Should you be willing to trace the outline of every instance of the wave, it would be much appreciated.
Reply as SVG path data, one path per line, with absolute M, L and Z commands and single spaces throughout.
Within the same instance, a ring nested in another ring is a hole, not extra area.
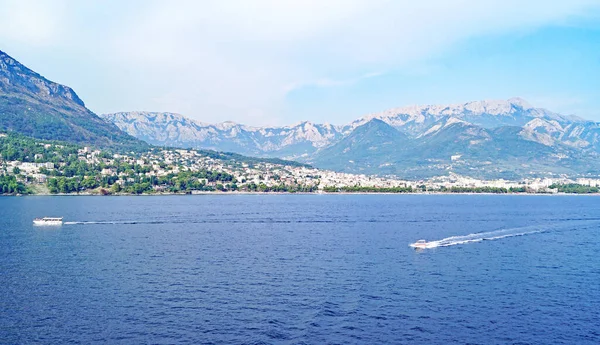
M 530 226 L 498 230 L 487 232 L 474 233 L 466 235 L 448 237 L 440 240 L 430 241 L 427 242 L 424 248 L 428 249 L 440 247 L 445 247 L 480 242 L 486 240 L 496 240 L 511 237 L 530 235 L 540 233 L 549 232 L 554 230 L 571 228 L 579 223 L 569 222 L 569 224 L 557 224 L 535 225 Z M 416 242 L 409 245 L 415 247 Z M 592 221 L 598 222 L 596 219 Z

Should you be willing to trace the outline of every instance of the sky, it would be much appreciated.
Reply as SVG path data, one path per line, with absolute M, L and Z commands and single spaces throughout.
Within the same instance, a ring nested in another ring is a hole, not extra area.
M 233 121 L 249 125 L 284 125 L 306 120 L 321 123 L 345 124 L 361 116 L 395 107 L 422 104 L 462 103 L 477 100 L 522 97 L 535 106 L 600 121 L 600 0 L 410 0 L 237 0 L 224 1 L 202 0 L 129 0 L 0 0 L 0 49 L 50 80 L 72 87 L 91 110 L 97 113 L 124 111 L 163 111 L 180 113 L 201 122 Z

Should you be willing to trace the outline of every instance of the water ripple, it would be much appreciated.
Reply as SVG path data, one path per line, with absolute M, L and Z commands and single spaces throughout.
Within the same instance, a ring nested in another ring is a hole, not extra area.
M 329 196 L 223 196 L 128 198 L 122 197 L 0 198 L 0 343 L 61 343 L 301 344 L 600 344 L 597 322 L 600 316 L 600 270 L 597 265 L 600 248 L 600 198 L 563 197 L 362 195 Z M 63 215 L 68 222 L 63 228 L 45 229 L 32 227 L 31 218 L 52 214 Z M 443 244 L 463 242 L 477 245 L 453 245 L 417 252 L 406 245 L 422 237 Z

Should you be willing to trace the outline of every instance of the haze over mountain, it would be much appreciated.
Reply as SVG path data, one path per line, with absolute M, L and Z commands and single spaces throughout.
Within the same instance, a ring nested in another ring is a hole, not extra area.
M 534 107 L 522 99 L 488 100 L 449 105 L 409 106 L 370 114 L 345 125 L 317 124 L 305 121 L 294 125 L 274 127 L 253 127 L 231 122 L 213 124 L 201 123 L 173 113 L 132 112 L 97 115 L 90 111 L 71 88 L 47 80 L 0 51 L 0 130 L 10 130 L 41 139 L 61 140 L 109 148 L 128 149 L 148 147 L 145 142 L 157 145 L 218 150 L 253 156 L 292 159 L 311 164 L 317 167 L 353 173 L 382 174 L 416 179 L 447 174 L 451 172 L 478 177 L 502 177 L 510 179 L 561 174 L 583 176 L 600 175 L 600 127 L 598 123 Z
M 105 122 L 95 114 L 85 107 L 84 103 L 71 88 L 53 82 L 26 67 L 4 52 L 0 51 L 0 130 L 9 130 L 40 139 L 61 140 L 104 147 L 128 149 L 138 147 L 146 147 L 147 144 L 123 132 L 113 124 Z
M 446 174 L 450 171 L 481 177 L 500 177 L 513 178 L 554 174 L 597 174 L 600 146 L 600 128 L 597 123 L 535 107 L 519 97 L 506 100 L 488 100 L 449 105 L 409 106 L 367 115 L 346 125 L 316 124 L 307 122 L 281 127 L 253 127 L 231 122 L 209 124 L 197 122 L 178 114 L 139 112 L 105 114 L 101 116 L 130 134 L 153 144 L 230 151 L 248 155 L 269 156 L 301 160 L 319 167 L 355 173 L 392 174 L 404 177 L 417 178 Z
M 179 114 L 152 112 L 123 112 L 111 114 L 105 114 L 99 115 L 104 119 L 115 124 L 121 129 L 134 136 L 155 145 L 214 149 L 218 151 L 230 151 L 247 155 L 253 155 L 294 158 L 314 153 L 318 149 L 326 146 L 343 136 L 342 127 L 325 124 L 315 124 L 308 122 L 302 122 L 296 125 L 277 127 L 252 127 L 228 121 L 216 124 L 209 124 L 195 121 Z

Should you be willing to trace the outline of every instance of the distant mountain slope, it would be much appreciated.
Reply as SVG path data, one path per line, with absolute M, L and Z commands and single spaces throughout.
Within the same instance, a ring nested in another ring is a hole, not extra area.
M 374 118 L 379 119 L 412 135 L 418 135 L 435 123 L 444 118 L 454 118 L 486 128 L 492 128 L 504 126 L 522 126 L 533 119 L 542 118 L 562 123 L 585 122 L 576 116 L 565 116 L 540 108 L 535 108 L 523 99 L 517 98 L 512 98 L 507 100 L 489 100 L 469 102 L 464 104 L 415 106 L 396 108 L 368 115 L 355 121 L 350 124 L 351 129 Z
M 402 152 L 411 146 L 409 138 L 405 135 L 379 119 L 372 119 L 372 120 L 358 127 L 339 141 L 319 151 L 309 160 L 313 165 L 336 170 L 363 172 L 367 171 L 371 173 L 374 171 L 380 170 L 381 166 L 392 160 Z
M 146 147 L 147 144 L 125 133 L 113 124 L 104 121 L 85 107 L 84 103 L 71 88 L 50 81 L 26 67 L 5 53 L 0 50 L 0 130 L 9 130 L 40 139 L 60 140 L 103 147 L 126 149 Z
M 292 126 L 278 127 L 266 127 L 260 128 L 241 125 L 230 121 L 217 124 L 207 124 L 195 121 L 178 114 L 153 112 L 123 112 L 100 115 L 107 121 L 116 124 L 119 128 L 136 137 L 156 145 L 211 149 L 221 151 L 229 151 L 247 155 L 293 158 L 314 153 L 318 149 L 327 145 L 342 136 L 337 127 L 328 124 L 320 125 L 304 122 Z
M 347 172 L 377 174 L 391 174 L 409 178 L 419 178 L 458 172 L 471 176 L 515 178 L 529 176 L 544 176 L 560 174 L 600 174 L 600 125 L 574 116 L 566 116 L 544 109 L 533 107 L 522 99 L 513 98 L 508 100 L 486 100 L 453 105 L 434 105 L 397 108 L 366 116 L 343 126 L 322 125 L 305 122 L 293 126 L 255 128 L 229 122 L 214 124 L 199 123 L 176 114 L 138 113 L 107 114 L 102 116 L 133 135 L 159 145 L 164 144 L 185 147 L 207 148 L 231 151 L 249 155 L 292 158 L 324 168 Z
M 386 175 L 394 175 L 409 179 L 419 179 L 445 175 L 451 172 L 479 178 L 494 178 L 517 179 L 524 177 L 531 177 L 566 174 L 571 176 L 585 174 L 600 175 L 600 157 L 595 153 L 585 152 L 565 145 L 549 146 L 523 138 L 520 133 L 521 127 L 509 126 L 487 129 L 464 122 L 453 122 L 428 135 L 415 138 L 398 139 L 397 143 L 382 150 L 368 150 L 345 144 L 360 131 L 361 142 L 372 142 L 377 137 L 361 129 L 376 120 L 372 120 L 366 124 L 359 127 L 348 136 L 337 143 L 316 153 L 308 162 L 315 166 L 344 172 Z M 387 125 L 389 129 L 395 130 Z

